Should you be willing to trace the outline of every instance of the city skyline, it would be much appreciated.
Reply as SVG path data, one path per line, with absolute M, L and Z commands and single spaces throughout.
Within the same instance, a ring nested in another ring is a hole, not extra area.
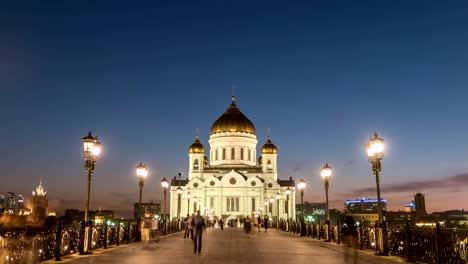
M 284 9 L 280 3 L 220 6 L 215 3 L 177 5 L 172 3 L 128 7 L 125 3 L 117 1 L 111 6 L 98 3 L 72 7 L 67 3 L 44 3 L 23 7 L 8 2 L 0 12 L 6 22 L 0 28 L 0 56 L 0 86 L 2 106 L 0 136 L 5 139 L 4 147 L 7 151 L 0 163 L 2 170 L 0 193 L 14 192 L 28 197 L 41 177 L 48 192 L 49 205 L 58 212 L 59 208 L 84 209 L 86 185 L 81 139 L 91 129 L 104 145 L 102 158 L 96 165 L 91 188 L 91 210 L 101 208 L 132 212 L 132 206 L 138 199 L 138 184 L 134 168 L 142 161 L 150 169 L 143 193 L 143 201 L 163 200 L 159 181 L 164 177 L 170 179 L 180 171 L 186 176 L 188 168 L 188 150 L 198 128 L 201 142 L 207 147 L 211 125 L 230 103 L 233 87 L 239 108 L 255 124 L 258 140 L 257 151 L 267 139 L 268 128 L 278 151 L 278 177 L 306 180 L 305 201 L 320 202 L 325 200 L 320 169 L 326 162 L 334 169 L 330 184 L 330 207 L 342 209 L 344 200 L 364 197 L 375 198 L 375 181 L 364 147 L 375 131 L 386 141 L 385 157 L 382 162 L 381 189 L 389 210 L 401 208 L 418 192 L 425 194 L 428 212 L 468 208 L 468 164 L 467 109 L 466 105 L 468 58 L 466 27 L 468 22 L 466 2 L 448 7 L 437 3 L 395 3 L 391 5 L 369 2 L 341 4 L 339 9 L 332 3 L 299 3 Z

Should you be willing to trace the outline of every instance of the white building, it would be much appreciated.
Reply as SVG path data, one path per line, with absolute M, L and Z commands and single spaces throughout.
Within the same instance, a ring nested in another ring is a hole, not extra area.
M 210 147 L 207 153 L 209 158 L 205 155 L 205 149 L 197 135 L 195 141 L 189 148 L 189 162 L 188 179 L 184 178 L 180 180 L 176 177 L 172 180 L 170 190 L 170 212 L 171 218 L 177 217 L 179 212 L 180 217 L 185 217 L 188 213 L 192 214 L 200 208 L 201 213 L 217 218 L 222 217 L 228 220 L 248 216 L 254 213 L 269 214 L 274 220 L 278 216 L 283 219 L 287 218 L 289 210 L 289 218 L 295 218 L 295 182 L 290 178 L 286 180 L 279 180 L 277 173 L 277 149 L 268 136 L 266 143 L 262 146 L 260 155 L 257 160 L 257 140 L 255 126 L 238 108 L 233 97 L 231 105 L 212 125 L 210 138 L 208 142 Z M 289 200 L 287 200 L 286 189 L 290 190 Z M 177 189 L 181 189 L 180 200 L 177 193 Z

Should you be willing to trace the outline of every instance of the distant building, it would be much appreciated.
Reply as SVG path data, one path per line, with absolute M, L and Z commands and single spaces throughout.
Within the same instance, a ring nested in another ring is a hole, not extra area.
M 378 213 L 378 204 L 377 199 L 372 199 L 360 198 L 362 199 L 350 200 L 346 200 L 344 203 L 344 207 L 345 213 L 359 214 L 362 213 L 366 214 L 373 213 Z M 387 201 L 386 200 L 381 198 L 382 210 L 386 212 L 386 205 Z
M 142 203 L 142 208 L 140 216 L 143 217 L 148 218 L 152 218 L 156 215 L 160 215 L 161 213 L 161 203 L 149 202 L 151 203 Z M 135 203 L 134 206 L 134 219 L 138 219 L 138 207 L 139 203 Z
M 412 201 L 408 204 L 404 204 L 404 212 L 415 212 L 415 204 L 414 200 Z
M 7 194 L 5 210 L 5 214 L 15 214 L 16 196 L 14 192 L 8 192 Z
M 4 195 L 0 195 L 0 214 L 1 216 L 4 212 L 5 208 L 5 197 Z
M 426 215 L 427 215 L 426 209 L 425 206 L 425 198 L 423 194 L 422 193 L 418 193 L 414 196 L 416 217 L 422 217 Z
M 363 212 L 359 213 L 347 213 L 347 215 L 352 216 L 355 222 L 358 223 L 360 224 L 358 225 L 365 225 L 374 224 L 377 220 L 378 222 L 378 213 L 368 213 Z
M 42 185 L 42 180 L 40 180 L 39 185 L 34 192 L 33 190 L 32 193 L 32 203 L 31 214 L 33 218 L 36 222 L 38 220 L 45 219 L 48 215 L 48 202 L 46 194 L 47 194 Z
M 303 204 L 296 204 L 296 210 L 297 218 L 299 218 L 299 215 L 304 211 L 305 216 L 311 216 L 315 218 L 313 219 L 319 221 L 325 219 L 325 212 L 326 204 L 324 203 L 312 203 L 306 202 Z
M 102 224 L 108 220 L 110 220 L 114 219 L 114 211 L 112 210 L 102 210 L 100 207 L 99 210 L 95 211 L 90 211 L 89 213 L 89 217 L 92 219 L 94 219 L 94 223 L 97 224 Z M 83 218 L 84 216 L 84 211 L 83 213 Z
M 407 221 L 408 222 L 412 223 L 415 219 L 415 212 L 413 211 L 399 211 L 397 212 L 387 211 L 385 215 L 385 219 L 389 225 L 394 226 L 401 226 L 406 225 Z
M 30 214 L 30 210 L 26 208 L 25 204 L 25 200 L 23 196 L 22 195 L 18 195 L 17 198 L 17 215 L 28 215 Z

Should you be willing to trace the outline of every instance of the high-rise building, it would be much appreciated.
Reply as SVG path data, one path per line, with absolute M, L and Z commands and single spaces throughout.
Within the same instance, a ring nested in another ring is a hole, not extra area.
M 42 181 L 41 179 L 39 185 L 34 192 L 33 190 L 32 193 L 32 208 L 31 213 L 34 220 L 40 220 L 46 218 L 48 215 L 48 201 L 46 195 L 47 194 L 42 185 Z
M 415 203 L 416 202 L 412 201 L 408 204 L 404 204 L 404 211 L 407 212 L 414 212 L 415 210 Z
M 5 210 L 5 214 L 15 214 L 15 213 L 16 196 L 14 192 L 8 192 L 7 195 Z
M 416 217 L 420 217 L 426 215 L 427 213 L 425 207 L 425 198 L 423 194 L 422 193 L 418 193 L 414 196 Z
M 362 199 L 350 200 L 345 200 L 344 205 L 345 213 L 378 213 L 378 204 L 377 199 L 372 199 L 360 198 Z M 386 211 L 386 205 L 387 201 L 385 199 L 381 199 L 382 209 L 384 211 Z
M 0 195 L 0 214 L 1 216 L 4 212 L 5 208 L 5 197 L 4 195 Z
M 151 202 L 149 203 L 142 203 L 141 206 L 142 208 L 141 213 L 141 217 L 148 218 L 152 218 L 156 215 L 160 215 L 161 213 L 161 203 L 157 203 Z M 139 203 L 135 203 L 134 206 L 134 219 L 138 219 L 138 207 Z

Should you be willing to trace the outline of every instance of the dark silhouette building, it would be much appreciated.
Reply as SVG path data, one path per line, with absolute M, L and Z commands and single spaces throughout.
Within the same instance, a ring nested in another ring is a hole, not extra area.
M 415 209 L 416 217 L 422 217 L 426 215 L 427 215 L 426 209 L 425 206 L 425 198 L 423 194 L 421 193 L 417 193 L 414 197 L 415 205 Z

